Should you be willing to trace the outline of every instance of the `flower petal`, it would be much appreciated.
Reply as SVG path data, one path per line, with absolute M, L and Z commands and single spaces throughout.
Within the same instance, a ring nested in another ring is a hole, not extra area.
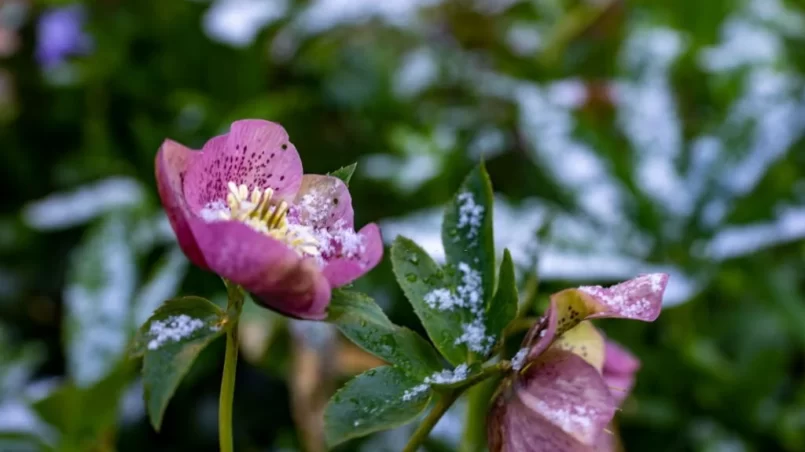
M 524 405 L 505 396 L 500 396 L 490 409 L 487 420 L 487 432 L 489 452 L 592 452 L 593 449 L 579 442 L 574 438 L 541 416 L 536 414 Z
M 576 290 L 585 294 L 593 302 L 591 307 L 595 312 L 591 312 L 590 318 L 605 318 L 609 317 L 634 319 L 649 322 L 656 320 L 661 310 L 663 294 L 668 283 L 669 275 L 660 273 L 654 273 L 640 276 L 608 288 L 604 288 L 600 286 L 591 286 L 581 287 Z
M 182 182 L 189 167 L 201 156 L 200 152 L 192 150 L 172 140 L 165 140 L 156 155 L 155 170 L 158 192 L 170 223 L 176 235 L 180 247 L 189 260 L 203 269 L 208 269 L 208 266 L 191 231 L 188 221 L 193 216 L 188 207 L 183 193 Z
M 542 417 L 584 445 L 592 446 L 603 430 L 614 416 L 616 405 L 606 385 L 598 371 L 576 354 L 561 350 L 549 350 L 537 361 L 526 369 L 515 382 L 515 389 L 518 400 L 536 415 Z M 554 450 L 547 448 L 543 450 Z
M 601 373 L 605 362 L 605 341 L 603 335 L 588 321 L 584 321 L 564 333 L 553 343 L 552 348 L 568 351 L 576 354 L 586 361 Z
M 296 195 L 293 214 L 297 223 L 319 229 L 324 229 L 334 227 L 345 229 L 354 229 L 354 215 L 351 196 L 346 185 L 341 179 L 332 176 L 307 174 L 302 177 L 301 185 Z
M 636 373 L 640 367 L 640 361 L 633 355 L 625 349 L 612 341 L 607 340 L 605 346 L 605 360 L 603 366 L 602 375 L 613 397 L 620 406 L 628 396 L 634 385 L 636 377 Z
M 194 235 L 210 269 L 217 274 L 242 286 L 248 291 L 253 293 L 261 303 L 284 314 L 306 319 L 322 319 L 326 314 L 326 308 L 330 298 L 330 287 L 314 260 L 301 257 L 283 243 L 270 237 L 259 233 L 242 223 L 234 221 L 221 221 L 208 223 L 198 218 L 193 218 L 190 223 Z
M 358 234 L 361 245 L 360 249 L 361 253 L 351 257 L 342 257 L 334 259 L 328 262 L 324 268 L 323 273 L 333 288 L 342 286 L 353 281 L 369 271 L 377 265 L 382 258 L 384 248 L 381 235 L 378 226 L 374 223 L 364 226 Z
M 248 188 L 273 189 L 276 200 L 292 200 L 301 185 L 302 173 L 302 163 L 297 151 L 283 127 L 275 123 L 262 120 L 242 120 L 232 123 L 229 133 L 210 139 L 202 148 L 202 156 L 188 170 L 184 185 L 184 191 L 188 204 L 193 212 L 198 213 L 209 203 L 226 201 L 227 183 L 231 181 L 239 185 L 244 183 Z

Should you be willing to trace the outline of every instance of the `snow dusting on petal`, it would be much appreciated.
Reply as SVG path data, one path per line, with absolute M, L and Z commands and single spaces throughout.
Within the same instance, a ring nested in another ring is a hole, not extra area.
M 525 363 L 528 352 L 528 348 L 524 347 L 519 350 L 513 357 L 511 360 L 512 369 L 518 373 L 523 367 Z
M 596 369 L 574 354 L 562 351 L 552 351 L 537 363 L 529 368 L 516 383 L 518 400 L 535 414 L 541 416 L 582 443 L 591 446 L 613 417 L 616 409 L 614 401 L 604 381 Z
M 601 304 L 599 312 L 592 314 L 590 318 L 613 317 L 620 317 L 646 321 L 653 321 L 658 317 L 662 303 L 662 296 L 668 281 L 668 274 L 656 273 L 641 276 L 605 289 L 600 286 L 583 286 L 578 288 L 579 291 L 592 297 L 595 302 Z

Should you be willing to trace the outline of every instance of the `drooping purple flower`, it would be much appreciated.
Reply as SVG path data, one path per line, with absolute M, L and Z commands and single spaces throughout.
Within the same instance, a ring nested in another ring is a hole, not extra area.
M 68 6 L 50 9 L 44 12 L 39 19 L 37 30 L 36 57 L 41 66 L 45 68 L 50 68 L 60 65 L 70 56 L 87 54 L 92 50 L 93 46 L 92 38 L 83 30 L 86 19 L 86 12 L 83 6 L 78 4 Z
M 621 347 L 605 340 L 603 335 L 586 320 L 600 318 L 624 318 L 650 322 L 658 318 L 668 277 L 665 273 L 642 276 L 608 288 L 586 287 L 565 290 L 552 295 L 549 308 L 541 320 L 529 331 L 523 343 L 525 358 L 516 365 L 515 372 L 507 378 L 492 405 L 487 423 L 490 452 L 587 452 L 613 449 L 615 442 L 607 427 L 613 419 L 615 412 L 631 389 L 640 362 Z
M 278 124 L 261 120 L 243 120 L 232 123 L 229 133 L 211 139 L 198 152 L 170 140 L 164 142 L 156 158 L 156 175 L 161 199 L 182 250 L 194 264 L 239 284 L 256 296 L 257 302 L 290 316 L 307 319 L 321 319 L 325 317 L 332 289 L 353 281 L 377 265 L 382 257 L 383 247 L 378 227 L 371 223 L 355 233 L 351 197 L 345 183 L 336 177 L 302 173 L 302 162 L 286 131 Z

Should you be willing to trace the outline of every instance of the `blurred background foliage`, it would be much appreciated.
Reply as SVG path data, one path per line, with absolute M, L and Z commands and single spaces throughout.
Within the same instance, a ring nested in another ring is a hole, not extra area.
M 358 224 L 380 220 L 387 241 L 403 233 L 439 257 L 439 210 L 478 159 L 486 160 L 497 194 L 495 225 L 499 251 L 509 246 L 518 265 L 528 308 L 538 313 L 549 293 L 571 285 L 611 282 L 658 269 L 673 274 L 665 310 L 657 324 L 604 323 L 607 333 L 633 350 L 644 361 L 635 393 L 618 417 L 625 448 L 634 451 L 805 451 L 805 4 L 794 0 L 170 0 L 102 0 L 87 2 L 4 0 L 0 5 L 0 189 L 4 194 L 0 221 L 0 450 L 137 451 L 216 450 L 217 399 L 223 344 L 216 343 L 201 355 L 167 410 L 161 433 L 154 433 L 146 420 L 136 362 L 124 357 L 132 333 L 162 301 L 181 292 L 222 300 L 224 287 L 214 276 L 190 267 L 176 247 L 154 190 L 153 158 L 166 136 L 196 148 L 240 117 L 267 118 L 284 124 L 300 152 L 307 172 L 325 173 L 356 160 L 359 164 L 351 186 Z M 252 305 L 245 313 L 235 404 L 236 445 L 242 451 L 319 450 L 317 416 L 331 389 L 376 362 L 334 337 L 329 327 L 285 321 Z M 376 298 L 396 323 L 418 326 L 385 262 L 355 286 Z M 456 450 L 461 438 L 464 404 L 459 404 L 437 425 L 429 450 Z M 343 450 L 398 451 L 410 432 L 405 427 L 342 446 Z

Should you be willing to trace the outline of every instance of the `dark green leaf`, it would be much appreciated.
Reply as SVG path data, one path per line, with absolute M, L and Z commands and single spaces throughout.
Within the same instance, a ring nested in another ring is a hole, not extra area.
M 333 294 L 329 310 L 328 321 L 335 324 L 344 335 L 365 350 L 400 368 L 410 375 L 423 378 L 443 368 L 438 355 L 431 345 L 416 333 L 408 329 L 392 324 L 376 303 L 369 297 L 360 293 L 336 289 Z
M 345 182 L 346 185 L 348 186 L 353 175 L 356 169 L 357 163 L 353 163 L 353 164 L 340 168 L 328 174 L 338 178 Z
M 358 376 L 349 382 L 332 397 L 325 410 L 325 434 L 328 445 L 332 447 L 349 439 L 366 435 L 373 432 L 394 428 L 410 422 L 426 408 L 433 392 L 420 381 L 407 375 L 402 370 L 389 366 L 370 370 Z
M 479 164 L 466 178 L 453 199 L 446 209 L 442 226 L 442 240 L 445 251 L 447 263 L 456 267 L 463 262 L 479 273 L 482 280 L 482 297 L 484 301 L 490 300 L 494 291 L 495 273 L 495 258 L 493 228 L 493 194 L 491 182 L 483 164 Z M 459 271 L 458 278 L 462 276 Z
M 398 282 L 422 323 L 429 336 L 439 351 L 452 363 L 456 365 L 467 361 L 468 355 L 467 345 L 458 342 L 464 322 L 464 316 L 461 310 L 446 310 L 425 301 L 426 297 L 434 291 L 453 290 L 450 277 L 440 268 L 424 250 L 411 240 L 400 236 L 395 239 L 391 249 L 391 259 L 394 273 Z
M 159 430 L 165 408 L 181 380 L 188 371 L 198 355 L 207 345 L 224 332 L 222 325 L 224 312 L 210 301 L 197 297 L 184 297 L 169 301 L 157 310 L 138 332 L 133 345 L 133 355 L 144 355 L 143 370 L 143 381 L 148 414 L 155 429 Z
M 486 320 L 487 333 L 496 337 L 500 340 L 503 331 L 516 316 L 518 307 L 518 294 L 516 281 L 514 264 L 509 251 L 505 249 L 500 268 L 497 291 L 492 301 L 487 308 L 485 320 Z

